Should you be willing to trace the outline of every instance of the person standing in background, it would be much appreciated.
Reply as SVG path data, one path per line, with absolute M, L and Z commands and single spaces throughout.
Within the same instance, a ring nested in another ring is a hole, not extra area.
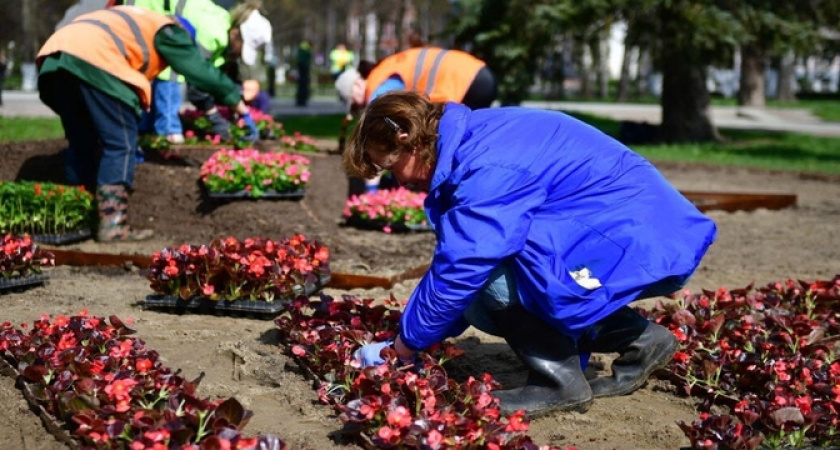
M 241 84 L 249 80 L 256 80 L 263 90 L 267 84 L 267 73 L 265 65 L 271 65 L 274 57 L 273 40 L 273 29 L 271 23 L 261 12 L 263 4 L 261 0 L 248 0 L 235 6 L 230 13 L 233 27 L 239 30 L 242 44 L 235 80 Z
M 407 28 L 404 34 L 404 41 L 403 48 L 405 49 L 417 47 L 422 47 L 426 45 L 425 41 L 423 37 L 423 31 L 419 24 L 413 21 Z
M 353 51 L 346 48 L 345 44 L 340 43 L 330 52 L 329 57 L 331 65 L 330 71 L 334 81 L 347 69 L 352 67 L 355 61 L 355 55 Z
M 0 48 L 0 106 L 3 106 L 2 93 L 4 83 L 8 66 L 5 54 L 5 49 Z
M 463 51 L 429 46 L 421 46 L 408 49 L 380 60 L 366 74 L 356 69 L 350 69 L 341 74 L 335 82 L 335 86 L 340 99 L 347 103 L 348 111 L 360 110 L 381 95 L 394 90 L 406 90 L 425 93 L 434 101 L 449 101 L 461 103 L 472 109 L 489 108 L 497 95 L 497 82 L 495 77 L 483 61 Z M 365 191 L 372 192 L 379 190 L 380 179 L 378 175 L 365 181 Z
M 128 217 L 129 190 L 132 186 L 135 172 L 139 114 L 141 110 L 148 110 L 152 101 L 151 81 L 170 65 L 196 87 L 211 94 L 222 104 L 231 106 L 248 127 L 250 139 L 257 139 L 259 132 L 235 84 L 201 55 L 188 31 L 193 26 L 181 16 L 172 17 L 134 6 L 118 6 L 82 15 L 57 30 L 44 44 L 38 53 L 36 63 L 39 70 L 38 87 L 40 99 L 59 116 L 69 144 L 64 154 L 65 175 L 67 183 L 84 186 L 96 195 L 98 214 L 97 240 L 101 242 L 130 241 L 147 239 L 153 236 L 152 230 L 130 228 Z
M 307 106 L 310 95 L 310 71 L 312 59 L 311 46 L 308 40 L 303 40 L 298 47 L 296 58 L 296 63 L 298 75 L 297 79 L 296 102 L 296 106 L 303 107 Z
M 116 0 L 116 4 L 132 5 L 167 15 L 181 15 L 195 26 L 195 42 L 201 54 L 217 68 L 221 67 L 225 61 L 225 50 L 230 42 L 231 19 L 229 12 L 211 0 Z M 184 77 L 168 68 L 162 72 L 153 82 L 153 99 L 150 112 L 142 114 L 140 132 L 153 132 L 158 135 L 165 136 L 167 141 L 177 144 L 184 142 L 183 130 L 179 115 L 182 99 L 182 87 L 185 81 Z M 220 135 L 224 139 L 230 139 L 230 124 L 218 111 L 211 95 L 188 87 L 187 98 L 194 106 L 203 112 L 212 125 L 213 133 Z

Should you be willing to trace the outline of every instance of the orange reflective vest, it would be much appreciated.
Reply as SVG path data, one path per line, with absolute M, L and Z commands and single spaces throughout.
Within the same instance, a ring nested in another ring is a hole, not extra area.
M 54 33 L 47 41 L 39 52 L 36 60 L 39 67 L 46 56 L 59 52 L 70 54 L 118 78 L 133 88 L 139 97 L 141 105 L 144 109 L 148 109 L 151 102 L 151 81 L 169 64 L 161 58 L 154 46 L 154 36 L 164 26 L 173 24 L 174 20 L 166 16 L 133 6 L 118 6 L 111 8 L 98 10 L 78 17 Z
M 368 101 L 373 93 L 382 83 L 395 74 L 401 77 L 408 90 L 428 93 L 431 100 L 437 102 L 450 101 L 461 102 L 479 70 L 485 66 L 484 62 L 465 52 L 457 50 L 449 50 L 436 47 L 418 47 L 409 49 L 383 59 L 374 67 L 367 78 L 366 91 L 366 101 Z

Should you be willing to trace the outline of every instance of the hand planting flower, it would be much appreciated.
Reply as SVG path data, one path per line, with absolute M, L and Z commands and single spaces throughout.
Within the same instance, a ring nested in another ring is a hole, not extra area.
M 390 346 L 391 342 L 386 341 L 384 342 L 376 342 L 364 345 L 354 353 L 354 359 L 360 360 L 361 367 L 364 367 L 380 365 L 385 363 L 385 359 L 381 355 L 382 350 Z
M 389 234 L 395 227 L 426 226 L 427 222 L 424 207 L 424 203 L 427 193 L 415 192 L 401 187 L 393 190 L 384 190 L 352 196 L 346 203 L 343 215 L 350 223 L 357 222 L 368 225 L 376 225 Z
M 354 424 L 378 447 L 428 449 L 457 448 L 490 448 L 504 450 L 527 448 L 557 449 L 549 446 L 537 447 L 526 434 L 529 423 L 520 412 L 507 418 L 500 417 L 497 399 L 492 397 L 492 390 L 500 387 L 489 374 L 460 383 L 448 378 L 442 364 L 447 358 L 464 354 L 446 342 L 420 355 L 418 361 L 410 370 L 400 368 L 395 352 L 386 348 L 388 341 L 361 346 L 379 336 L 383 339 L 394 339 L 401 312 L 391 307 L 401 304 L 393 298 L 380 305 L 346 295 L 339 301 L 323 294 L 318 302 L 301 297 L 286 306 L 287 311 L 275 321 L 292 353 L 310 370 L 324 379 L 319 389 L 319 398 L 338 409 L 342 421 Z M 357 360 L 365 355 L 383 360 L 379 365 L 361 367 Z
M 262 153 L 254 149 L 243 150 L 221 150 L 213 154 L 201 167 L 201 180 L 211 192 L 237 192 L 249 190 L 252 197 L 259 198 L 269 191 L 280 193 L 297 191 L 305 187 L 310 177 L 310 161 L 302 156 L 280 153 Z
M 284 134 L 283 125 L 275 120 L 271 115 L 254 108 L 249 108 L 249 113 L 259 132 L 260 139 L 273 139 Z M 183 111 L 179 115 L 184 129 L 197 132 L 201 135 L 206 134 L 212 129 L 212 125 L 203 112 L 192 109 Z M 235 120 L 234 110 L 228 107 L 218 105 L 217 109 L 221 117 L 231 123 L 230 131 L 232 138 L 227 144 L 241 144 L 241 146 L 237 145 L 237 148 L 245 148 L 250 141 L 242 139 L 244 124 L 243 120 Z

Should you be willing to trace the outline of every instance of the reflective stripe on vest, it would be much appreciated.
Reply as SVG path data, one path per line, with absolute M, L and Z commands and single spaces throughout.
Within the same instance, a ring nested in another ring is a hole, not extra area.
M 440 66 L 442 60 L 444 56 L 449 50 L 442 50 L 436 57 L 430 69 L 429 78 L 425 92 L 429 96 L 433 90 L 438 70 Z
M 405 84 L 405 89 L 427 94 L 433 102 L 452 101 L 461 102 L 479 70 L 485 66 L 484 62 L 463 51 L 433 47 L 422 47 L 409 49 L 383 59 L 373 68 L 367 77 L 365 98 L 369 99 L 374 91 L 392 76 L 399 76 Z
M 143 57 L 140 71 L 145 74 L 147 72 L 150 59 L 150 51 L 138 25 L 130 16 L 122 11 L 111 9 L 105 10 L 118 15 L 127 22 L 136 41 L 140 47 Z M 121 41 L 117 45 L 123 45 Z
M 132 18 L 123 12 L 111 9 L 106 9 L 105 11 L 119 15 L 128 25 L 133 35 L 141 50 L 143 59 L 139 71 L 145 74 L 148 69 L 148 65 L 150 60 L 150 52 L 138 25 Z M 70 25 L 84 23 L 95 25 L 105 31 L 112 39 L 122 55 L 128 60 L 129 56 L 124 43 L 113 31 L 107 24 L 95 19 L 80 19 L 67 24 Z
M 155 36 L 160 29 L 174 23 L 170 17 L 133 6 L 118 6 L 111 8 L 98 10 L 83 15 L 59 29 L 49 37 L 39 51 L 35 62 L 39 66 L 47 56 L 58 53 L 66 53 L 80 59 L 117 78 L 132 87 L 139 98 L 141 106 L 145 109 L 149 107 L 152 95 L 150 82 L 168 65 L 161 57 L 153 46 Z
M 410 91 L 417 91 L 417 81 L 422 77 L 423 62 L 425 58 L 428 48 L 423 48 L 418 54 L 415 63 L 414 77 L 412 85 Z
M 94 25 L 100 28 L 104 31 L 109 34 L 112 39 L 120 52 L 127 60 L 129 56 L 128 53 L 123 42 L 113 31 L 108 25 L 98 20 L 92 19 L 81 19 L 69 23 L 68 25 L 70 25 L 82 23 L 86 23 Z

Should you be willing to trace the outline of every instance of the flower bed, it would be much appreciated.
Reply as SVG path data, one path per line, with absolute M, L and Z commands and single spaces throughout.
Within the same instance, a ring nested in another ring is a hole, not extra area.
M 260 133 L 260 139 L 273 139 L 285 135 L 285 133 L 282 123 L 276 122 L 272 116 L 254 108 L 249 108 L 251 117 L 254 121 Z M 187 131 L 191 131 L 198 136 L 213 135 L 212 130 L 212 125 L 203 112 L 193 109 L 183 111 L 179 115 L 183 128 Z M 245 126 L 244 120 L 234 121 L 235 117 L 232 108 L 221 106 L 217 108 L 222 117 L 231 122 L 230 132 L 235 140 L 248 132 L 243 130 Z
M 501 416 L 497 400 L 490 392 L 499 385 L 487 374 L 459 383 L 447 376 L 443 363 L 464 353 L 447 342 L 436 346 L 427 353 L 421 353 L 415 362 L 407 365 L 401 364 L 392 349 L 383 350 L 388 362 L 382 365 L 360 369 L 352 354 L 364 343 L 394 338 L 400 317 L 399 304 L 393 297 L 383 305 L 373 305 L 373 301 L 344 296 L 339 301 L 323 294 L 318 302 L 301 297 L 287 306 L 287 312 L 275 320 L 288 351 L 308 371 L 320 380 L 319 397 L 323 402 L 334 406 L 348 429 L 370 445 L 380 448 L 428 449 L 484 448 L 493 449 L 549 449 L 554 447 L 534 445 L 527 433 L 529 422 L 522 411 L 506 417 Z
M 305 152 L 318 152 L 317 141 L 309 136 L 304 135 L 296 131 L 291 135 L 285 135 L 280 138 L 280 142 L 286 150 L 290 151 Z
M 2 239 L 2 253 L 0 253 L 0 292 L 12 289 L 17 289 L 42 284 L 48 280 L 47 276 L 42 273 L 42 268 L 55 265 L 54 257 L 52 253 L 40 249 L 34 244 L 29 236 L 18 237 L 7 233 Z
M 91 236 L 91 225 L 95 218 L 95 208 L 93 196 L 82 187 L 69 186 L 45 182 L 17 181 L 5 181 L 0 183 L 0 217 L 0 232 L 20 235 L 30 234 L 35 241 L 56 244 L 62 244 L 85 239 Z
M 240 241 L 232 237 L 215 240 L 208 245 L 183 245 L 178 248 L 167 248 L 155 253 L 147 277 L 155 294 L 146 298 L 146 305 L 152 307 L 215 309 L 221 311 L 232 311 L 277 313 L 283 303 L 301 295 L 310 295 L 322 287 L 329 279 L 329 249 L 318 242 L 307 240 L 302 234 L 277 241 L 266 239 L 248 239 Z
M 255 147 L 255 143 L 244 139 L 249 132 L 242 119 L 234 120 L 233 110 L 226 107 L 218 107 L 220 114 L 231 123 L 230 127 L 231 139 L 223 139 L 212 130 L 212 125 L 203 112 L 192 109 L 181 112 L 180 117 L 184 131 L 184 143 L 174 144 L 168 141 L 164 135 L 144 134 L 139 137 L 139 146 L 145 150 L 152 150 L 165 160 L 174 158 L 192 165 L 200 165 L 206 161 L 212 152 L 225 148 L 242 149 Z M 259 131 L 260 137 L 260 146 L 278 152 L 290 151 L 311 153 L 319 151 L 315 140 L 296 131 L 290 135 L 286 134 L 282 123 L 276 122 L 272 116 L 251 108 L 250 113 Z M 265 145 L 265 142 L 275 142 L 277 145 Z
M 120 449 L 254 449 L 259 448 L 286 449 L 284 442 L 275 436 L 244 437 L 241 432 L 252 415 L 234 398 L 214 400 L 198 397 L 196 392 L 202 377 L 190 382 L 161 363 L 157 352 L 147 349 L 143 340 L 129 337 L 134 332 L 114 315 L 107 320 L 90 316 L 84 311 L 74 316 L 40 317 L 27 332 L 28 324 L 21 324 L 18 329 L 8 322 L 0 324 L 0 349 L 3 353 L 4 373 L 11 373 L 19 379 L 26 399 L 42 412 L 41 416 L 50 431 L 73 448 Z
M 416 192 L 400 187 L 392 190 L 379 190 L 375 192 L 352 196 L 347 200 L 343 214 L 347 225 L 368 229 L 375 229 L 390 233 L 396 231 L 425 231 L 430 229 L 427 222 L 424 209 L 424 200 L 428 194 L 421 192 Z
M 258 198 L 265 197 L 290 197 L 299 198 L 303 196 L 305 187 L 310 178 L 310 161 L 302 156 L 280 153 L 261 153 L 253 148 L 243 150 L 220 150 L 213 154 L 202 166 L 200 171 L 202 183 L 211 195 Z
M 685 394 L 700 395 L 704 400 L 700 419 L 690 424 L 678 423 L 695 449 L 719 449 L 790 448 L 840 446 L 840 290 L 840 275 L 829 281 L 772 283 L 762 288 L 706 291 L 699 295 L 686 294 L 677 304 L 666 307 L 659 304 L 650 314 L 651 318 L 670 329 L 680 341 L 680 348 L 664 375 L 675 382 Z M 719 405 L 714 414 L 710 408 Z

